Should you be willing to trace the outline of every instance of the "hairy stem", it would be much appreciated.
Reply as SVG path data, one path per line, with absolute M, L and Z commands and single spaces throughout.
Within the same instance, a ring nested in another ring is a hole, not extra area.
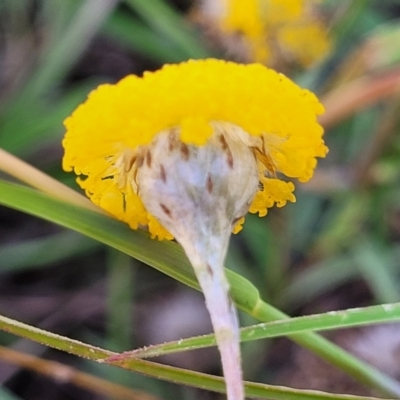
M 239 336 L 239 325 L 236 310 L 230 298 L 229 291 L 229 287 L 224 272 L 224 268 L 222 264 L 210 264 L 193 265 L 198 279 L 206 300 L 206 304 L 208 309 L 214 330 L 218 347 L 221 355 L 222 366 L 226 384 L 227 396 L 229 400 L 243 400 L 244 396 L 243 379 L 241 365 L 240 343 Z

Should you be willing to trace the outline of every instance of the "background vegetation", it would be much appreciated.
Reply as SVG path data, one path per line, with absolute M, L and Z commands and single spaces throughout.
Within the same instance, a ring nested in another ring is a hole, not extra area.
M 388 0 L 326 1 L 321 4 L 333 48 L 327 60 L 305 71 L 290 69 L 289 77 L 316 92 L 328 110 L 321 120 L 326 129 L 326 139 L 330 152 L 309 184 L 297 186 L 297 202 L 272 211 L 265 219 L 249 216 L 243 231 L 232 240 L 227 266 L 253 283 L 264 300 L 292 316 L 298 316 L 400 301 L 400 112 L 400 1 Z M 84 210 L 63 205 L 27 189 L 8 183 L 15 179 L 4 173 L 0 178 L 0 238 L 0 315 L 115 352 L 211 332 L 211 328 L 201 294 L 144 264 L 148 263 L 173 276 L 176 272 L 190 286 L 195 285 L 184 263 L 175 246 L 146 241 L 145 234 L 133 236 L 119 224 Z M 225 57 L 224 52 L 216 47 L 187 16 L 192 5 L 191 1 L 131 0 L 0 0 L 0 147 L 75 189 L 74 177 L 61 171 L 63 120 L 100 82 L 113 82 L 128 74 L 158 69 L 163 63 L 210 56 Z M 216 399 L 222 395 L 163 381 L 79 358 L 0 331 L 0 399 L 100 399 L 107 398 Z M 331 392 L 400 398 L 400 391 L 393 381 L 385 381 L 387 375 L 400 379 L 400 325 L 393 323 L 346 330 L 334 330 L 325 336 L 386 374 L 370 373 L 372 379 L 353 379 L 358 373 L 342 372 L 286 338 L 249 341 L 242 345 L 246 380 Z M 154 361 L 219 375 L 219 357 L 215 348 L 165 355 Z M 400 318 L 398 304 L 383 309 L 392 323 Z M 241 313 L 242 326 L 257 324 L 257 314 Z M 383 316 L 363 313 L 359 323 L 376 322 Z M 132 241 L 131 254 L 145 263 L 114 249 L 126 251 Z M 296 398 L 316 397 L 294 390 Z M 266 390 L 259 397 L 280 398 Z M 246 290 L 245 283 L 239 280 L 234 288 Z M 264 317 L 264 322 L 274 319 L 270 309 Z M 9 322 L 3 321 L 2 329 L 12 331 Z M 39 364 L 43 359 L 57 364 Z M 295 398 L 285 392 L 282 398 Z M 346 325 L 342 318 L 337 325 Z

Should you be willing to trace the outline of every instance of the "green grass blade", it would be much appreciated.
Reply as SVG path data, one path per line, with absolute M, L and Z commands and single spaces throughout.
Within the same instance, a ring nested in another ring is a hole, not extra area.
M 88 0 L 84 2 L 78 2 L 79 6 L 71 22 L 63 33 L 61 38 L 53 43 L 44 56 L 39 67 L 31 78 L 29 83 L 25 87 L 22 100 L 32 99 L 44 93 L 56 83 L 62 79 L 79 58 L 101 26 L 106 18 L 117 4 L 119 0 Z
M 37 267 L 41 267 L 82 254 L 86 254 L 97 249 L 100 245 L 98 242 L 71 231 L 65 231 L 43 238 L 39 238 L 16 243 L 10 243 L 0 247 L 0 258 L 1 262 L 0 269 L 0 274 L 6 272 L 19 270 L 24 270 Z
M 350 376 L 368 386 L 376 388 L 386 395 L 400 397 L 400 383 L 394 379 L 355 357 L 326 339 L 314 333 L 304 333 L 294 334 L 289 336 L 292 340 L 316 354 L 323 359 L 343 370 Z M 260 320 L 266 322 L 288 318 L 289 316 L 272 306 L 260 300 L 257 306 L 252 311 L 251 315 Z
M 109 248 L 107 252 L 107 266 L 108 274 L 107 278 L 108 283 L 107 288 L 107 347 L 117 351 L 121 351 L 121 349 L 128 349 L 133 347 L 131 339 L 133 326 L 132 309 L 132 302 L 134 291 L 133 276 L 134 278 L 134 271 L 132 263 L 132 258 L 124 254 L 113 249 Z
M 153 30 L 137 19 L 130 16 L 125 13 L 116 11 L 110 17 L 105 23 L 101 31 L 108 36 L 122 43 L 156 61 L 164 63 L 179 62 L 187 59 L 187 54 L 173 42 L 166 42 L 165 38 L 159 35 Z
M 205 58 L 210 56 L 210 53 L 205 50 L 198 39 L 195 37 L 194 32 L 178 13 L 176 12 L 162 0 L 154 0 L 150 1 L 146 0 L 124 0 L 130 6 L 154 29 L 159 32 L 159 34 L 168 38 L 182 49 L 186 55 L 186 58 Z
M 71 229 L 75 230 L 121 251 L 153 267 L 191 287 L 199 289 L 194 273 L 186 258 L 180 246 L 173 242 L 152 240 L 146 232 L 141 230 L 133 231 L 125 224 L 103 214 L 95 212 L 85 212 L 83 208 L 66 203 L 26 187 L 0 180 L 0 204 L 19 210 Z M 255 297 L 253 303 L 257 302 Z
M 384 248 L 380 247 L 370 239 L 365 238 L 361 240 L 359 244 L 355 248 L 353 254 L 353 262 L 357 265 L 360 272 L 374 294 L 377 302 L 394 302 L 400 300 L 400 292 L 398 286 L 399 281 L 397 277 L 397 271 L 393 271 L 389 265 L 388 253 Z
M 31 154 L 41 148 L 50 141 L 60 142 L 62 137 L 61 122 L 86 98 L 88 93 L 93 89 L 96 83 L 92 80 L 64 92 L 63 96 L 50 104 L 36 101 L 30 101 L 28 106 L 20 108 L 12 108 L 9 113 L 3 116 L 1 128 L 1 147 L 14 154 L 18 154 L 21 158 L 27 154 Z M 20 101 L 29 100 L 27 97 Z
M 291 283 L 286 286 L 281 292 L 278 297 L 279 304 L 284 305 L 285 309 L 291 309 L 303 306 L 325 292 L 332 290 L 358 276 L 358 271 L 350 257 L 341 255 L 333 258 L 324 260 L 311 266 L 303 271 L 294 276 Z
M 0 204 L 14 208 L 53 222 L 85 234 L 121 251 L 155 268 L 181 282 L 191 287 L 198 289 L 198 285 L 193 271 L 181 249 L 176 243 L 151 240 L 145 232 L 130 230 L 127 225 L 99 213 L 92 212 L 63 202 L 30 189 L 6 182 L 0 180 Z M 314 333 L 300 333 L 289 336 L 294 341 L 318 355 L 325 360 L 347 372 L 352 377 L 367 385 L 379 390 L 383 393 L 400 397 L 400 384 L 393 379 L 354 357 L 332 343 Z M 233 299 L 240 308 L 261 321 L 266 322 L 290 318 L 290 317 L 260 299 L 257 289 L 247 280 L 227 269 L 227 273 Z
M 110 363 L 107 359 L 116 354 L 109 351 L 39 329 L 8 318 L 0 315 L 0 329 L 51 347 L 60 350 L 101 363 Z M 189 385 L 203 389 L 224 393 L 225 389 L 223 378 L 217 377 L 210 375 L 168 366 L 152 362 L 136 359 L 119 362 L 114 362 L 112 365 L 176 383 Z M 246 396 L 275 400 L 378 400 L 377 398 L 361 396 L 341 395 L 332 394 L 316 391 L 309 391 L 249 382 L 245 382 Z
M 336 42 L 336 46 L 339 48 L 348 47 L 355 44 L 353 42 L 349 42 L 348 38 L 354 36 L 354 32 L 357 26 L 356 21 L 362 18 L 365 10 L 368 6 L 369 0 L 357 0 L 359 1 L 351 2 L 347 3 L 347 9 L 344 15 L 332 28 Z
M 382 323 L 390 323 L 400 320 L 400 303 L 389 304 L 344 310 L 342 311 L 333 311 L 325 313 L 305 316 L 267 323 L 259 324 L 241 329 L 241 340 L 242 342 L 273 338 L 291 335 L 309 331 L 322 331 L 347 328 Z M 211 334 L 186 339 L 182 339 L 158 345 L 150 346 L 129 352 L 123 353 L 121 357 L 145 358 L 209 347 L 216 345 L 215 336 Z

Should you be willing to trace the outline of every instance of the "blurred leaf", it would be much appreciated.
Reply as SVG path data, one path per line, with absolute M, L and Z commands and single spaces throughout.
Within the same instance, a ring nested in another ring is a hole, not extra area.
M 108 273 L 107 317 L 107 325 L 108 347 L 116 351 L 120 351 L 132 348 L 132 329 L 134 325 L 132 319 L 132 300 L 134 293 L 134 286 L 133 281 L 134 275 L 132 262 L 132 258 L 123 253 L 115 251 L 114 249 L 108 249 L 107 255 Z
M 369 12 L 368 7 L 370 0 L 358 0 L 352 2 L 342 3 L 341 6 L 344 11 L 342 11 L 341 17 L 332 28 L 336 43 L 338 48 L 347 48 L 354 45 L 355 41 L 354 39 L 361 33 L 360 25 L 365 24 L 364 19 L 366 12 Z M 334 3 L 338 3 L 335 0 Z M 350 37 L 353 40 L 349 40 Z
M 368 214 L 368 196 L 361 192 L 348 191 L 347 193 L 342 193 L 330 199 L 332 203 L 329 210 L 325 212 L 324 218 L 325 220 L 319 235 L 316 240 L 314 252 L 326 257 L 336 253 L 342 249 L 348 248 L 356 238 L 364 220 Z
M 358 276 L 359 272 L 354 265 L 354 261 L 347 255 L 343 255 L 331 259 L 327 259 L 310 266 L 303 271 L 296 274 L 293 278 L 292 282 L 280 292 L 279 302 L 287 309 L 293 310 L 295 308 L 299 308 L 307 304 L 321 295 L 336 288 L 341 285 L 348 282 Z
M 0 399 L 3 400 L 21 400 L 21 398 L 13 394 L 12 392 L 5 388 L 0 387 Z
M 389 68 L 399 63 L 400 61 L 400 51 L 396 43 L 399 43 L 400 37 L 400 30 L 399 21 L 395 20 L 380 24 L 376 29 L 369 34 L 364 47 L 364 51 L 368 53 L 368 57 L 365 58 L 368 63 L 368 70 L 378 70 L 382 68 Z
M 46 266 L 57 262 L 75 257 L 82 254 L 88 254 L 99 248 L 100 243 L 75 232 L 65 231 L 44 238 L 40 238 L 12 243 L 8 243 L 0 247 L 0 274 L 6 272 L 17 271 Z
M 394 272 L 393 267 L 389 264 L 394 262 L 391 260 L 389 251 L 368 238 L 364 238 L 359 240 L 353 251 L 353 259 L 363 277 L 374 294 L 377 302 L 392 302 L 400 300 L 399 280 Z M 399 262 L 396 258 L 394 266 Z
M 162 0 L 154 0 L 150 1 L 146 0 L 125 0 L 125 3 L 131 7 L 162 37 L 164 36 L 169 39 L 178 46 L 183 51 L 187 58 L 193 58 L 197 59 L 210 57 L 210 53 L 204 49 L 194 34 L 194 29 L 191 29 L 190 25 L 176 12 Z
M 54 23 L 46 32 L 49 36 L 47 41 L 48 45 L 45 49 L 37 64 L 38 64 L 21 91 L 15 93 L 5 106 L 1 117 L 0 134 L 1 146 L 17 154 L 25 154 L 40 149 L 46 141 L 59 132 L 58 142 L 61 138 L 62 120 L 82 101 L 93 86 L 93 83 L 86 83 L 67 91 L 60 100 L 52 93 L 51 103 L 42 98 L 44 94 L 49 95 L 50 90 L 55 88 L 75 64 L 116 4 L 118 0 L 101 0 L 73 1 L 56 0 L 43 2 L 43 12 L 45 16 L 53 13 L 50 20 Z
M 77 105 L 83 101 L 94 86 L 94 82 L 88 82 L 72 88 L 65 92 L 62 98 L 58 99 L 51 104 L 42 102 L 33 102 L 28 108 L 20 109 L 12 109 L 10 113 L 6 114 L 3 118 L 0 130 L 0 139 L 1 147 L 13 153 L 22 156 L 38 150 L 47 142 L 53 140 L 59 143 L 61 139 L 63 129 L 62 122 L 73 110 Z
M 289 236 L 284 231 L 287 227 L 283 216 L 287 216 L 286 209 L 281 215 L 280 220 L 277 221 L 276 215 L 270 215 L 268 219 L 260 218 L 256 215 L 247 214 L 246 218 L 245 229 L 241 232 L 239 236 L 234 235 L 231 240 L 232 244 L 227 259 L 227 264 L 231 267 L 236 266 L 235 271 L 248 278 L 252 281 L 257 281 L 260 292 L 269 302 L 276 302 L 276 297 L 285 284 L 285 279 L 287 264 L 286 251 L 292 244 L 288 238 Z
M 106 22 L 102 30 L 106 35 L 124 44 L 129 46 L 132 50 L 137 51 L 150 58 L 158 62 L 164 63 L 179 62 L 188 59 L 186 52 L 175 43 L 168 38 L 163 37 L 139 20 L 120 11 L 116 11 Z
M 46 92 L 62 79 L 79 58 L 87 47 L 106 19 L 116 5 L 119 0 L 88 0 L 76 3 L 73 1 L 56 0 L 57 2 L 66 3 L 71 7 L 76 7 L 75 4 L 79 5 L 73 17 L 64 32 L 60 33 L 59 40 L 54 41 L 42 57 L 40 64 L 20 95 L 22 102 L 31 101 Z
M 290 224 L 289 224 L 291 247 L 294 251 L 301 253 L 307 251 L 307 249 L 313 241 L 313 236 L 319 233 L 319 231 L 324 226 L 327 216 L 323 214 L 324 202 L 325 198 L 321 196 L 317 196 L 300 190 L 296 195 L 296 204 L 290 205 L 288 211 Z

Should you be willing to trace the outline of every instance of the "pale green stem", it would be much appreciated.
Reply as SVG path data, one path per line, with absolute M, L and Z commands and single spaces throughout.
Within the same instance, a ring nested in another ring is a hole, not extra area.
M 225 275 L 224 262 L 232 229 L 235 224 L 247 211 L 251 200 L 258 189 L 259 178 L 254 153 L 242 141 L 244 133 L 234 129 L 235 135 L 227 135 L 225 130 L 233 127 L 215 124 L 215 132 L 205 145 L 200 147 L 183 145 L 176 131 L 167 131 L 158 134 L 156 139 L 145 149 L 153 161 L 142 165 L 138 169 L 136 183 L 140 197 L 147 211 L 153 215 L 174 237 L 183 248 L 194 269 L 200 285 L 203 291 L 221 355 L 222 367 L 226 381 L 228 400 L 244 400 L 239 335 L 239 326 L 235 308 L 229 294 L 229 285 Z M 183 155 L 181 146 L 186 146 L 187 155 Z M 230 157 L 237 161 L 229 163 Z M 229 148 L 229 156 L 225 153 Z
M 239 324 L 235 307 L 229 296 L 229 286 L 225 277 L 223 265 L 212 265 L 204 263 L 200 264 L 192 264 L 206 300 L 207 305 L 214 330 L 216 340 L 221 356 L 221 361 L 227 389 L 227 398 L 230 400 L 244 400 L 244 395 L 243 378 L 241 366 L 241 356 L 239 336 Z

